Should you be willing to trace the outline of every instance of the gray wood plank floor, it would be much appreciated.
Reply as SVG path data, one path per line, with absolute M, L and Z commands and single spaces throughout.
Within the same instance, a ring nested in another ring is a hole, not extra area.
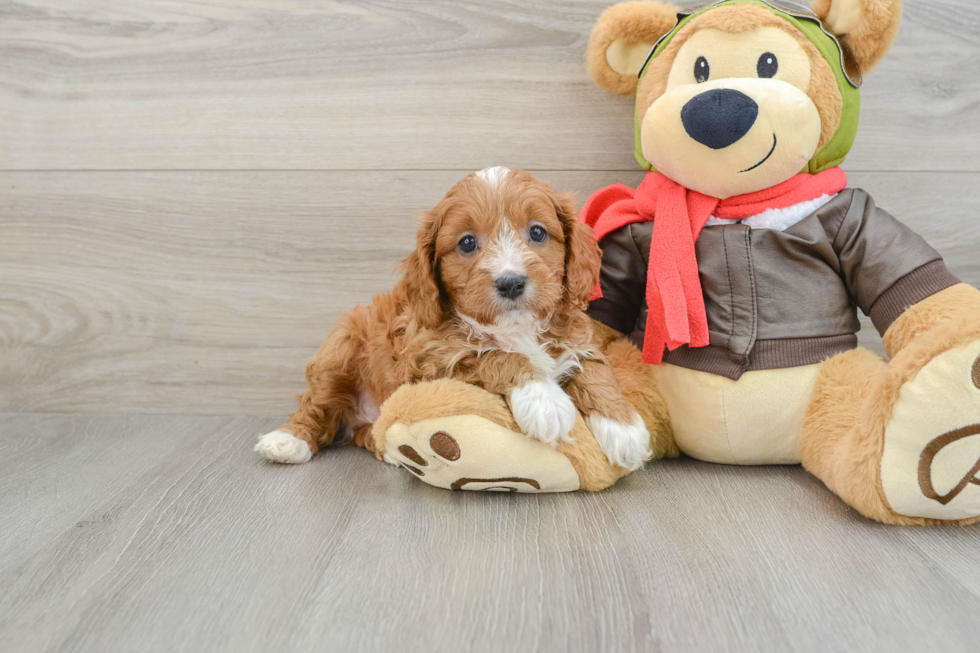
M 306 466 L 288 467 L 264 463 L 243 445 L 278 423 L 275 419 L 218 417 L 0 415 L 0 636 L 5 651 L 427 651 L 975 651 L 980 603 L 980 529 L 901 529 L 861 519 L 798 467 L 735 468 L 680 459 L 652 466 L 601 494 L 526 496 L 448 492 L 432 488 L 360 450 L 331 450 Z
M 394 262 L 412 249 L 416 213 L 432 206 L 456 180 L 475 169 L 497 164 L 525 168 L 582 200 L 603 184 L 640 181 L 632 156 L 631 103 L 596 88 L 584 71 L 584 46 L 597 15 L 614 0 L 349 0 L 176 0 L 123 3 L 106 0 L 0 0 L 0 652 L 309 651 L 933 651 L 975 651 L 980 624 L 980 529 L 897 529 L 864 521 L 799 468 L 734 468 L 680 460 L 651 465 L 601 495 L 509 496 L 441 492 L 354 450 L 330 451 L 307 466 L 288 468 L 265 464 L 249 450 L 255 436 L 281 423 L 303 385 L 303 366 L 339 315 L 392 285 Z M 980 35 L 980 7 L 972 0 L 906 1 L 906 20 L 893 53 L 865 82 L 862 130 L 844 169 L 884 207 L 928 238 L 962 279 L 980 286 Z M 880 338 L 867 326 L 861 343 L 880 351 Z

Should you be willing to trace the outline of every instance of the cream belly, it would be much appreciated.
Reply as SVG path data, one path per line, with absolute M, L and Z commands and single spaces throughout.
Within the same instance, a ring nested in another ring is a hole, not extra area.
M 815 386 L 820 365 L 813 365 L 784 369 L 747 372 L 737 382 L 721 376 L 666 364 L 658 366 L 658 389 L 666 402 L 676 443 L 682 452 L 697 459 L 711 462 L 748 465 L 765 464 L 800 464 L 799 445 L 805 412 Z

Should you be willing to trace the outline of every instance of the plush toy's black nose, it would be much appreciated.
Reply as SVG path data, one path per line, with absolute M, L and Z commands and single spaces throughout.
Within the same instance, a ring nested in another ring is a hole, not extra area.
M 509 274 L 499 278 L 495 281 L 495 285 L 498 292 L 501 296 L 510 299 L 515 299 L 524 293 L 526 287 L 527 279 L 524 275 Z
M 757 119 L 759 108 L 756 102 L 746 94 L 733 89 L 714 89 L 700 94 L 691 99 L 682 109 L 681 118 L 687 133 L 695 140 L 713 149 L 723 149 L 739 141 L 752 127 Z

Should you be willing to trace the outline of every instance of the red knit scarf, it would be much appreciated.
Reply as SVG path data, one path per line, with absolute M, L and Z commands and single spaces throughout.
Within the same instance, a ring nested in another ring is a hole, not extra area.
M 648 311 L 643 358 L 645 363 L 660 364 L 665 346 L 671 351 L 685 344 L 695 347 L 708 346 L 709 340 L 706 313 L 694 245 L 710 215 L 725 220 L 739 220 L 760 214 L 770 209 L 780 209 L 842 191 L 848 181 L 843 170 L 835 167 L 815 175 L 799 174 L 785 182 L 761 191 L 720 200 L 685 188 L 657 172 L 650 172 L 636 190 L 620 184 L 600 189 L 587 200 L 581 215 L 582 221 L 594 228 L 597 240 L 630 223 L 655 221 L 650 251 L 646 296 Z M 598 285 L 591 299 L 601 298 L 601 289 Z

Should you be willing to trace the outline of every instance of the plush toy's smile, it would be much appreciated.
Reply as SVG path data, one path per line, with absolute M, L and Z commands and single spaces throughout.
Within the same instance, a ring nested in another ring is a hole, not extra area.
M 785 181 L 803 169 L 816 150 L 820 136 L 821 122 L 815 105 L 805 92 L 793 85 L 777 79 L 724 78 L 702 83 L 679 85 L 664 92 L 648 109 L 641 123 L 641 141 L 645 157 L 657 170 L 686 188 L 721 199 L 759 191 Z
M 840 123 L 840 94 L 832 69 L 812 44 L 763 9 L 754 7 L 723 7 L 704 14 L 679 31 L 669 45 L 646 65 L 646 72 L 639 85 L 636 114 L 638 159 L 686 188 L 720 199 L 751 193 L 776 185 L 809 168 L 811 159 L 831 140 Z
M 740 171 L 740 175 L 742 173 L 749 172 L 763 165 L 772 156 L 776 149 L 777 145 L 777 137 L 775 133 L 773 135 L 773 143 L 772 147 L 767 155 L 760 162 L 749 168 L 744 170 Z
M 681 122 L 685 133 L 691 140 L 713 151 L 732 150 L 728 156 L 735 162 L 745 161 L 746 150 L 758 150 L 763 141 L 767 144 L 771 135 L 772 143 L 767 154 L 759 161 L 750 167 L 740 170 L 739 174 L 750 172 L 760 167 L 772 157 L 776 150 L 778 139 L 768 115 L 774 102 L 772 88 L 738 88 L 739 84 L 729 81 L 726 85 L 714 87 L 701 92 L 704 83 L 682 87 L 698 93 L 683 105 L 680 112 Z M 766 82 L 777 86 L 777 103 L 780 90 L 786 93 L 799 92 L 784 83 L 785 88 L 779 89 L 780 82 Z M 678 91 L 668 91 L 665 96 Z M 760 120 L 764 124 L 756 128 Z

